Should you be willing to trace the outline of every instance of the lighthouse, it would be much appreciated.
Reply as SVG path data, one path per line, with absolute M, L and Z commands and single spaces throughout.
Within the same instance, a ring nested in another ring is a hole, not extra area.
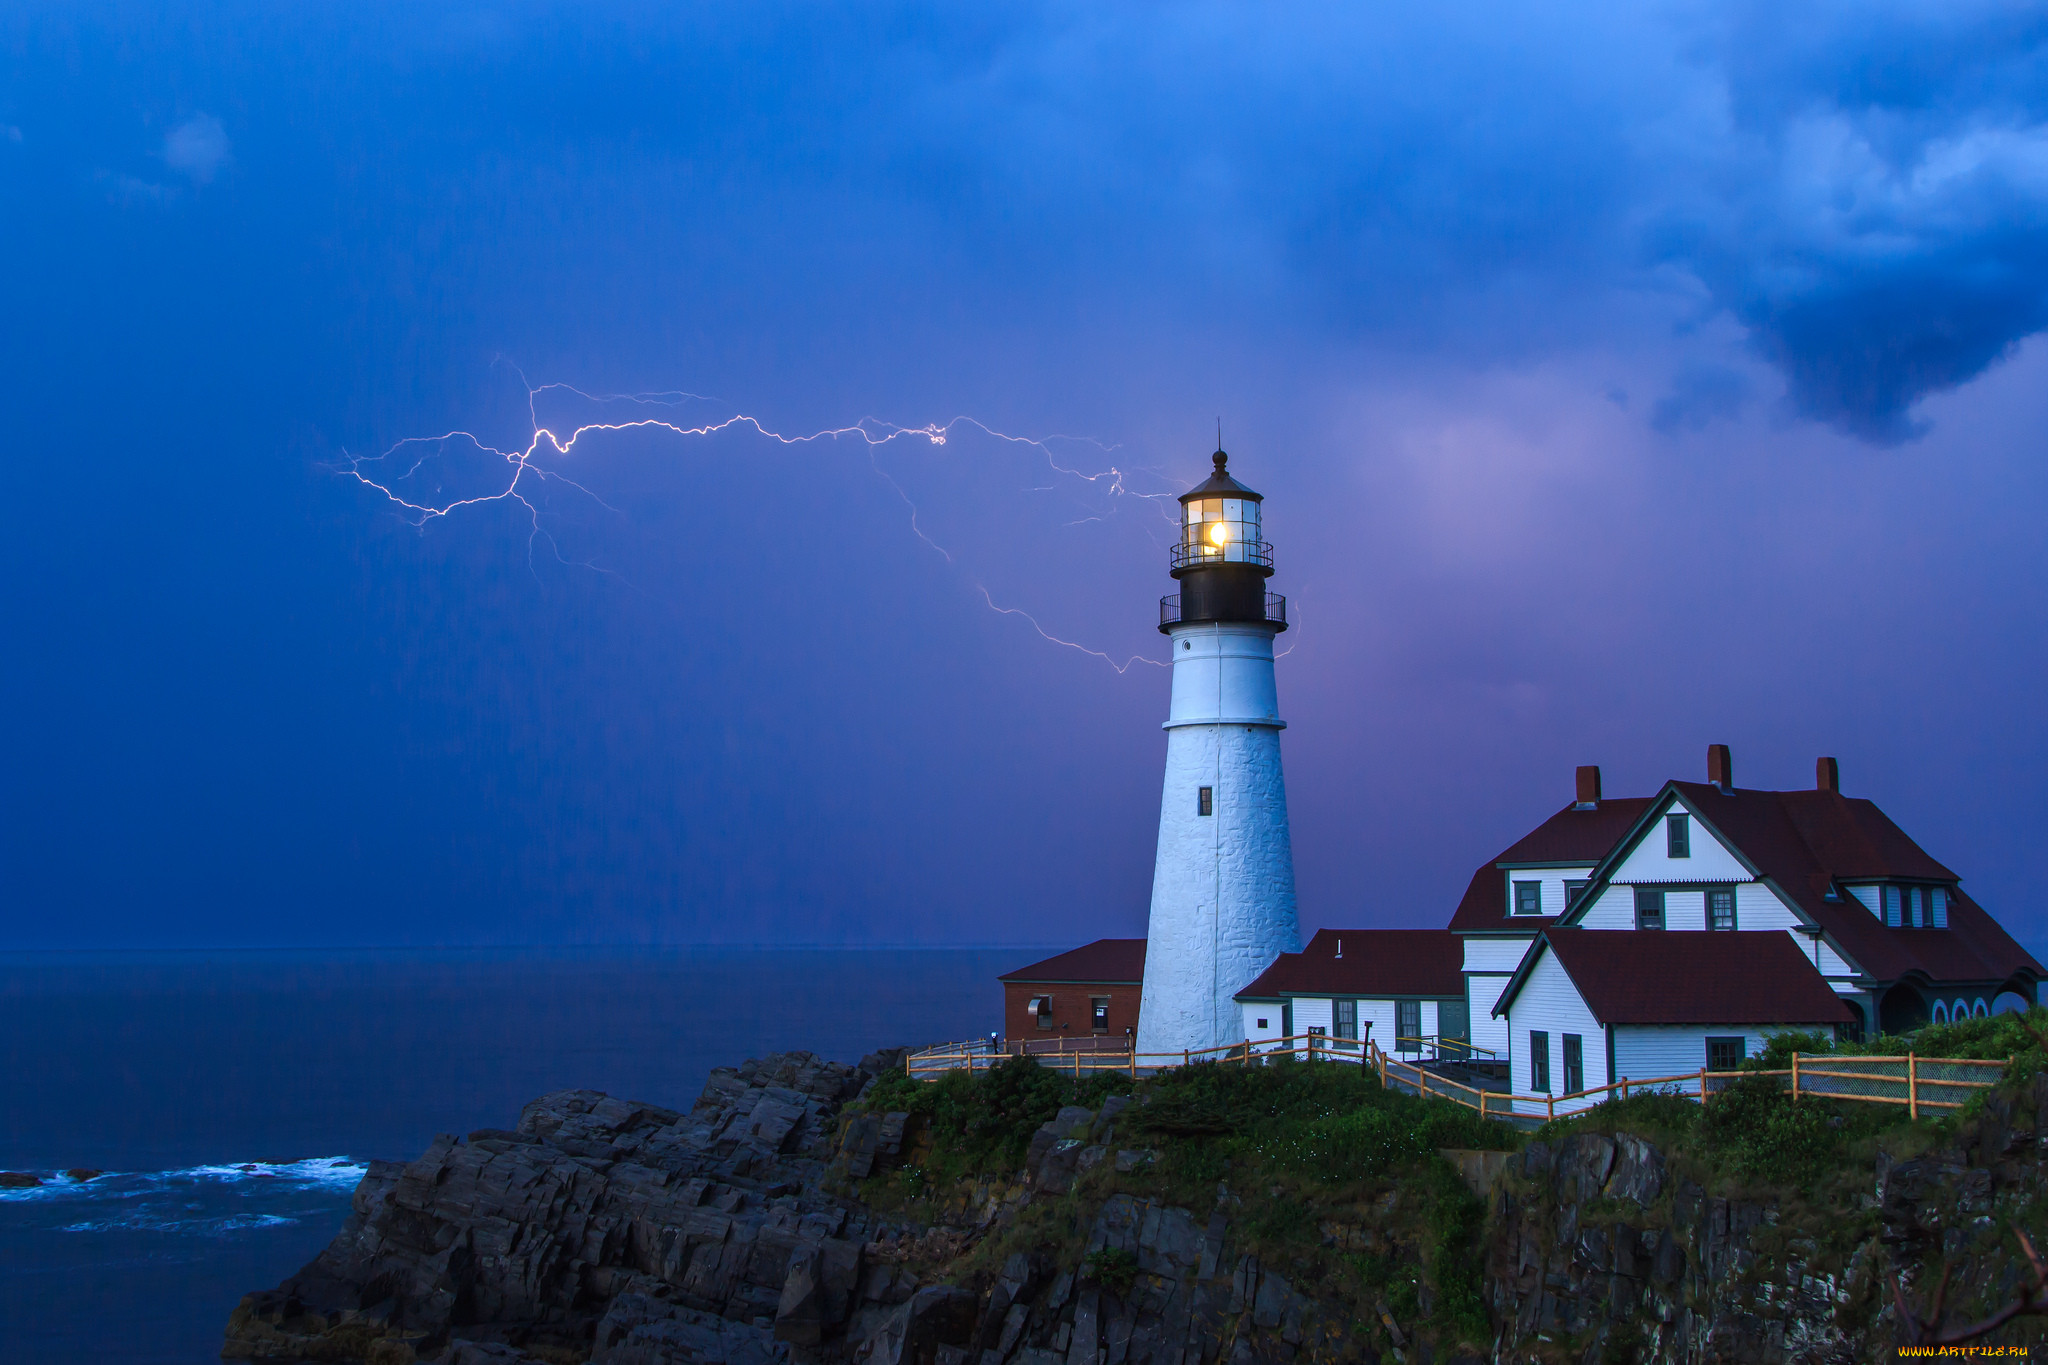
M 1171 551 L 1171 573 L 1181 591 L 1160 600 L 1160 629 L 1171 641 L 1172 684 L 1166 763 L 1138 1028 L 1139 1052 L 1172 1052 L 1234 1044 L 1244 1037 L 1241 1011 L 1232 997 L 1284 952 L 1299 951 L 1299 939 L 1274 666 L 1274 640 L 1286 627 L 1285 599 L 1266 591 L 1273 570 L 1272 547 L 1262 536 L 1261 496 L 1228 474 L 1226 452 L 1216 451 L 1211 477 L 1182 496 L 1179 538 Z

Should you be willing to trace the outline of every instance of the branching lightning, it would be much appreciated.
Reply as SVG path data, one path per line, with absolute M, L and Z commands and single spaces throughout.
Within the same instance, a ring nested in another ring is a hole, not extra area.
M 527 494 L 550 481 L 567 486 L 609 512 L 618 512 L 589 488 L 563 474 L 553 462 L 571 457 L 584 438 L 637 430 L 660 430 L 685 438 L 708 438 L 738 427 L 747 427 L 769 441 L 792 446 L 858 437 L 866 447 L 871 468 L 905 503 L 912 533 L 952 565 L 956 557 L 921 526 L 917 504 L 876 458 L 877 451 L 901 439 L 920 439 L 944 447 L 957 427 L 971 427 L 995 441 L 1032 448 L 1043 457 L 1051 474 L 1095 485 L 1108 497 L 1171 503 L 1173 494 L 1145 492 L 1129 487 L 1127 470 L 1114 465 L 1096 472 L 1066 466 L 1056 458 L 1050 441 L 1066 441 L 1092 445 L 1108 456 L 1115 448 L 1086 437 L 1025 437 L 999 431 L 969 416 L 912 428 L 869 416 L 849 425 L 793 435 L 774 430 L 752 415 L 737 413 L 714 420 L 691 423 L 674 416 L 650 414 L 623 420 L 585 422 L 562 431 L 542 421 L 538 409 L 543 394 L 567 393 L 595 405 L 627 403 L 644 408 L 669 408 L 717 400 L 683 391 L 628 394 L 593 394 L 562 382 L 534 386 L 523 377 L 531 432 L 523 448 L 501 450 L 466 429 L 400 440 L 376 456 L 345 455 L 337 469 L 383 497 L 403 520 L 419 529 L 469 508 L 510 501 L 524 508 L 530 523 L 529 550 L 543 540 L 559 563 L 611 574 L 594 562 L 569 560 L 543 525 L 540 506 Z M 503 482 L 479 493 L 437 501 L 408 496 L 399 490 L 432 456 L 464 443 L 482 455 L 503 462 Z M 1103 660 L 1121 675 L 1138 662 L 1169 668 L 1171 664 L 1136 654 L 1119 664 L 1110 654 L 1052 635 L 1030 612 L 997 604 L 984 585 L 975 583 L 989 609 L 1001 615 L 1023 617 L 1045 641 Z M 1107 519 L 1095 514 L 1066 524 L 1075 525 Z

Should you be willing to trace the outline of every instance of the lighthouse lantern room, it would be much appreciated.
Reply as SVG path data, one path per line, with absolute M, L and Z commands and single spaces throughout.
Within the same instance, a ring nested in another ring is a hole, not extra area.
M 1299 950 L 1289 827 L 1281 762 L 1273 643 L 1287 627 L 1285 599 L 1266 590 L 1273 569 L 1272 546 L 1263 539 L 1262 497 L 1228 474 L 1226 453 L 1217 450 L 1211 477 L 1182 496 L 1181 533 L 1171 553 L 1171 573 L 1181 591 L 1161 600 L 1160 628 L 1169 638 L 1173 664 L 1166 768 L 1138 1029 L 1140 1052 L 1168 1052 L 1224 1046 L 1242 1040 L 1242 1017 L 1233 995 L 1283 953 Z

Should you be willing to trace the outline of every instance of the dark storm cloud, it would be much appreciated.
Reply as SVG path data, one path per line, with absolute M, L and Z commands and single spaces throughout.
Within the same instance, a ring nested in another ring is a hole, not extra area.
M 2048 16 L 2039 6 L 1989 5 L 1746 7 L 1703 47 L 1705 65 L 1725 91 L 1726 122 L 1718 148 L 1703 148 L 1697 179 L 1678 188 L 1702 206 L 1676 208 L 1672 257 L 1694 270 L 1750 331 L 1757 351 L 1781 371 L 1798 410 L 1872 441 L 1891 443 L 1914 433 L 1908 410 L 1917 399 L 1975 378 L 2048 320 Z
M 912 102 L 893 155 L 901 185 L 965 214 L 979 239 L 1015 256 L 1064 255 L 1077 271 L 1269 307 L 1277 297 L 1348 332 L 1492 353 L 1537 350 L 1611 329 L 1619 295 L 1662 292 L 1684 308 L 1688 278 L 1747 329 L 1754 351 L 1779 371 L 1797 411 L 1874 442 L 1900 440 L 1918 398 L 1972 379 L 2048 321 L 2048 130 L 2042 123 L 2048 19 L 1999 6 L 1839 7 L 1787 17 L 1776 7 L 1682 22 L 1499 7 L 1308 15 L 1288 26 L 1241 6 L 1061 11 L 1062 20 L 1003 34 Z

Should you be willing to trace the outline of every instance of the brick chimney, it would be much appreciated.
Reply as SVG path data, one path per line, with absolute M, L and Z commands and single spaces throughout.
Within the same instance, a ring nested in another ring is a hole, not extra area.
M 1595 809 L 1601 799 L 1601 769 L 1596 765 L 1581 765 L 1576 768 L 1576 798 L 1575 809 L 1584 810 Z
M 1724 744 L 1710 744 L 1707 751 L 1708 782 L 1725 792 L 1733 788 L 1730 747 Z
M 1816 790 L 1839 794 L 1840 788 L 1838 763 L 1834 757 L 1819 757 L 1816 764 Z

